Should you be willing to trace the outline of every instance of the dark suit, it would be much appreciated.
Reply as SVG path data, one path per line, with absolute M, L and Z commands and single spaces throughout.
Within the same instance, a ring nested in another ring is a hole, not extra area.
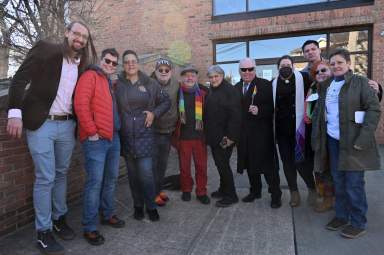
M 249 86 L 245 95 L 243 95 L 243 82 L 241 81 L 235 85 L 238 92 L 242 94 L 242 124 L 240 141 L 238 145 L 238 154 L 237 171 L 242 173 L 246 168 L 251 186 L 250 193 L 260 194 L 262 189 L 261 176 L 260 174 L 263 173 L 269 186 L 269 192 L 276 196 L 280 196 L 281 192 L 279 187 L 280 182 L 276 164 L 276 155 L 274 143 L 273 124 L 273 114 L 274 112 L 271 82 L 260 78 L 256 77 Z M 249 113 L 249 108 L 252 103 L 257 106 L 258 110 L 257 116 Z M 252 102 L 252 94 L 256 85 L 257 91 Z
M 26 58 L 13 77 L 9 91 L 9 110 L 14 108 L 22 110 L 23 126 L 28 129 L 35 130 L 41 126 L 47 118 L 51 106 L 56 96 L 61 75 L 63 56 L 63 48 L 62 44 L 54 44 L 40 40 L 29 52 Z M 25 93 L 25 88 L 30 81 L 30 87 Z

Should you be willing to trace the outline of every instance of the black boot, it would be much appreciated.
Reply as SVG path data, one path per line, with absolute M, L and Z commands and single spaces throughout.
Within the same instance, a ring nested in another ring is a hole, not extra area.
M 66 240 L 72 240 L 75 238 L 75 234 L 73 230 L 67 225 L 64 214 L 61 216 L 60 216 L 58 220 L 53 220 L 53 229 L 54 231 L 61 239 Z

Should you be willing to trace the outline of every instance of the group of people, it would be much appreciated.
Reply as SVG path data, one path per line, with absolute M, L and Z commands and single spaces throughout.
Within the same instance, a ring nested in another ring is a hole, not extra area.
M 156 61 L 155 71 L 149 76 L 140 70 L 138 54 L 131 50 L 126 50 L 121 57 L 123 69 L 115 81 L 110 80 L 119 65 L 119 53 L 113 48 L 104 49 L 98 63 L 89 28 L 83 23 L 76 20 L 68 25 L 63 44 L 56 44 L 40 41 L 32 48 L 13 78 L 9 91 L 9 105 L 7 131 L 11 136 L 20 138 L 25 127 L 28 146 L 35 166 L 35 179 L 33 194 L 38 248 L 45 254 L 64 254 L 64 248 L 55 240 L 52 231 L 65 240 L 72 240 L 76 235 L 66 222 L 67 207 L 66 202 L 67 173 L 78 134 L 82 147 L 86 174 L 82 220 L 84 237 L 91 245 L 101 245 L 106 240 L 98 230 L 98 223 L 121 229 L 126 223 L 115 214 L 114 193 L 119 172 L 120 155 L 124 158 L 133 201 L 135 220 L 142 220 L 146 213 L 152 222 L 161 219 L 156 207 L 165 205 L 169 199 L 162 187 L 171 145 L 177 147 L 180 167 L 181 200 L 191 201 L 194 182 L 197 201 L 209 205 L 210 199 L 207 193 L 207 145 L 210 149 L 220 177 L 219 187 L 211 195 L 217 207 L 227 207 L 239 201 L 229 160 L 233 150 L 237 146 L 237 172 L 243 173 L 246 169 L 250 185 L 249 193 L 241 201 L 248 203 L 262 197 L 262 174 L 268 185 L 272 209 L 282 206 L 279 172 L 279 153 L 290 192 L 290 206 L 295 207 L 301 203 L 297 182 L 297 171 L 308 188 L 307 202 L 319 212 L 330 210 L 334 205 L 336 216 L 325 226 L 332 231 L 342 229 L 341 235 L 354 239 L 365 232 L 367 204 L 364 187 L 364 170 L 379 169 L 379 159 L 374 134 L 380 115 L 381 85 L 351 72 L 349 51 L 337 48 L 329 57 L 329 61 L 322 58 L 318 42 L 310 40 L 303 43 L 302 50 L 308 64 L 302 71 L 295 70 L 293 59 L 287 55 L 278 60 L 279 75 L 271 82 L 256 76 L 256 61 L 248 57 L 239 62 L 240 81 L 234 86 L 227 81 L 223 69 L 216 64 L 208 68 L 209 88 L 198 83 L 198 69 L 191 65 L 181 68 L 180 81 L 175 80 L 173 63 L 164 57 Z M 192 156 L 195 168 L 195 183 L 191 174 Z M 321 203 L 316 202 L 319 192 L 324 197 Z

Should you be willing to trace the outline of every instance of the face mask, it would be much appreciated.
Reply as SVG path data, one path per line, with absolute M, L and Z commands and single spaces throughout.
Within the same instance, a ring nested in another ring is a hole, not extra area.
M 283 67 L 279 69 L 279 73 L 282 78 L 286 79 L 288 78 L 292 75 L 293 71 L 291 67 Z

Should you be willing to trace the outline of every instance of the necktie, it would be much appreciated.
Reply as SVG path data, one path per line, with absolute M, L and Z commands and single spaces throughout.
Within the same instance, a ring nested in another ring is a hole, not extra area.
M 243 95 L 245 95 L 247 91 L 249 84 L 244 84 L 243 87 Z

